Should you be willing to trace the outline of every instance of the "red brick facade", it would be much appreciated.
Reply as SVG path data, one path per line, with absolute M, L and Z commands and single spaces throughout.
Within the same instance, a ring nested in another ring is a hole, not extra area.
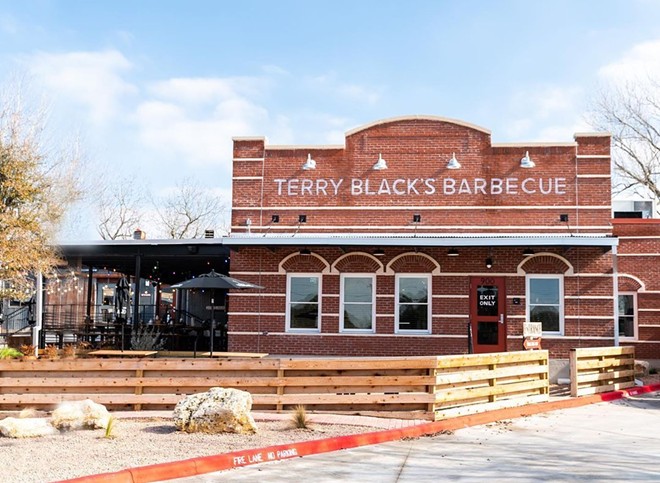
M 275 354 L 364 355 L 409 355 L 466 353 L 468 349 L 467 327 L 470 320 L 470 277 L 502 277 L 506 288 L 504 350 L 519 350 L 522 343 L 522 323 L 527 320 L 526 284 L 530 275 L 549 276 L 561 281 L 562 333 L 544 335 L 543 345 L 556 357 L 566 357 L 570 348 L 614 344 L 616 266 L 621 274 L 617 287 L 627 292 L 634 274 L 639 274 L 638 307 L 660 309 L 660 292 L 643 260 L 627 254 L 653 249 L 646 238 L 621 241 L 621 252 L 627 255 L 617 259 L 611 219 L 610 180 L 610 137 L 603 134 L 577 134 L 574 142 L 518 145 L 492 144 L 489 131 L 459 121 L 419 116 L 379 121 L 347 133 L 345 146 L 271 146 L 262 138 L 236 138 L 234 144 L 231 275 L 264 286 L 261 291 L 231 293 L 229 304 L 229 351 L 264 351 Z M 430 317 L 428 333 L 397 331 L 397 276 L 408 273 L 430 277 Z M 375 277 L 373 333 L 342 332 L 342 276 L 351 272 Z M 287 328 L 287 278 L 296 273 L 320 277 L 318 330 L 299 334 Z M 660 341 L 660 326 L 653 328 L 653 311 L 640 312 L 638 336 Z M 636 344 L 650 358 L 660 358 L 658 343 Z M 534 168 L 521 168 L 521 160 L 528 152 Z M 454 155 L 461 168 L 449 169 L 447 164 Z M 380 157 L 386 161 L 387 169 L 373 169 Z M 315 169 L 302 169 L 308 158 L 315 160 Z M 531 243 L 534 255 L 522 255 Z M 486 268 L 485 259 L 492 259 L 492 267 Z M 637 225 L 625 227 L 637 234 Z M 458 250 L 458 256 L 449 256 L 449 250 Z

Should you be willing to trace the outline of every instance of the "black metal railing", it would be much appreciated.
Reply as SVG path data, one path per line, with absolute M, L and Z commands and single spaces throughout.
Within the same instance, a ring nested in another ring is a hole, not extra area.
M 11 336 L 20 332 L 23 332 L 33 326 L 35 322 L 30 306 L 23 306 L 21 307 L 13 308 L 0 312 L 0 333 L 6 341 Z

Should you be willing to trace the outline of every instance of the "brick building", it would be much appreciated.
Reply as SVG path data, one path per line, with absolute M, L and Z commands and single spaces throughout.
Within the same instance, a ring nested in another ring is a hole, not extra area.
M 542 322 L 543 344 L 555 358 L 567 358 L 570 348 L 635 343 L 642 358 L 660 359 L 660 286 L 654 273 L 660 251 L 660 227 L 655 220 L 612 220 L 610 186 L 610 136 L 603 133 L 576 134 L 571 143 L 492 144 L 489 131 L 464 122 L 429 116 L 410 116 L 379 121 L 348 132 L 343 146 L 269 146 L 264 138 L 234 138 L 232 232 L 222 242 L 231 249 L 231 275 L 264 286 L 263 290 L 231 293 L 229 303 L 229 350 L 312 355 L 412 355 L 521 350 L 523 321 Z

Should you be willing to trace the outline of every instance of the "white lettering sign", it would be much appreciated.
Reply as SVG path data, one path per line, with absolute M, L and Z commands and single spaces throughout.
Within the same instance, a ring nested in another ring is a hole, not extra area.
M 386 179 L 352 178 L 348 180 L 341 178 L 324 178 L 314 179 L 308 178 L 274 179 L 278 196 L 323 197 L 338 196 L 341 190 L 346 190 L 353 196 L 430 196 L 439 193 L 445 196 L 478 195 L 557 195 L 561 196 L 567 194 L 567 180 L 563 177 L 531 177 L 522 179 L 515 177 L 497 178 L 447 178 L 408 178 Z
M 523 325 L 523 337 L 538 338 L 542 337 L 542 323 L 538 322 L 532 322 L 528 323 L 526 321 Z

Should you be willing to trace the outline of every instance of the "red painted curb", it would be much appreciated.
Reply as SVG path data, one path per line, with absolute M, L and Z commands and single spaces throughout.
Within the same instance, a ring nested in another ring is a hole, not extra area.
M 317 454 L 398 440 L 407 437 L 416 437 L 509 419 L 557 410 L 579 407 L 601 402 L 612 402 L 628 396 L 633 396 L 660 391 L 660 383 L 607 393 L 484 412 L 401 428 L 347 436 L 246 450 L 134 468 L 113 473 L 107 473 L 66 480 L 57 483 L 147 483 L 197 475 L 261 463 Z

